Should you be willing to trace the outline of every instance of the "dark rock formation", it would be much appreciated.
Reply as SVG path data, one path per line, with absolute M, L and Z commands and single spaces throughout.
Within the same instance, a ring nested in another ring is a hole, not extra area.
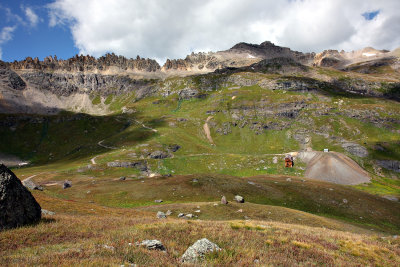
M 5 229 L 13 228 L 38 222 L 41 218 L 41 208 L 32 195 L 22 184 L 20 180 L 16 177 L 14 173 L 5 166 L 1 164 L 0 167 L 0 230 Z

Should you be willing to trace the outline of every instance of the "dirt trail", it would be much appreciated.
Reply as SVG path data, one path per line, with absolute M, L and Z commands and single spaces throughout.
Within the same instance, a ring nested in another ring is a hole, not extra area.
M 102 142 L 103 142 L 106 140 L 102 140 L 98 142 L 98 145 L 104 148 L 111 149 L 119 149 L 117 147 L 113 147 L 102 144 Z
M 214 117 L 213 116 L 209 116 L 206 120 L 205 124 L 203 125 L 203 129 L 205 133 L 207 138 L 212 145 L 215 145 L 212 138 L 210 133 L 210 129 L 208 124 L 209 120 L 210 120 Z
M 97 164 L 95 160 L 98 156 L 98 155 L 92 158 L 90 159 L 92 160 L 90 160 L 93 165 L 96 165 Z
M 369 182 L 370 178 L 367 172 L 363 169 L 354 161 L 345 155 L 337 152 L 321 152 L 313 151 L 311 152 L 301 152 L 298 154 L 298 158 L 304 161 L 307 165 L 305 176 L 314 179 L 326 181 L 338 184 L 355 185 Z

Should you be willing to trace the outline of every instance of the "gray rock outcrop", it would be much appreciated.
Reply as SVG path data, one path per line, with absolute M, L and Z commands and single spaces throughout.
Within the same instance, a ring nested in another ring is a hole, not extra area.
M 377 160 L 376 162 L 379 166 L 389 170 L 391 170 L 395 172 L 399 172 L 400 174 L 400 161 L 392 160 Z
M 368 150 L 364 147 L 358 144 L 349 142 L 345 142 L 347 143 L 343 143 L 342 146 L 345 150 L 354 155 L 360 157 L 364 157 L 368 156 Z
M 1 163 L 0 168 L 0 230 L 18 227 L 21 226 L 38 222 L 41 218 L 41 208 L 40 206 L 30 192 L 22 184 L 20 180 L 16 177 L 14 173 Z
M 221 250 L 218 245 L 215 244 L 205 238 L 204 238 L 197 241 L 190 247 L 186 250 L 182 257 L 182 262 L 191 263 L 195 263 L 204 258 L 206 254 L 215 251 Z

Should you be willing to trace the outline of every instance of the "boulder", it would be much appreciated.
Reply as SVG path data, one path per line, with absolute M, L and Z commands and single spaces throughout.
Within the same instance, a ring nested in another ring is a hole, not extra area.
M 186 215 L 183 213 L 179 213 L 178 216 L 178 218 L 182 218 Z
M 158 203 L 162 203 L 164 201 L 160 199 L 158 199 L 153 202 Z
M 190 219 L 191 218 L 195 217 L 194 216 L 193 214 L 189 213 L 190 214 L 186 214 L 185 217 Z
M 145 247 L 150 250 L 158 250 L 165 251 L 166 249 L 162 243 L 161 241 L 157 240 L 145 240 L 140 243 L 137 243 L 138 246 L 142 246 Z
M 118 179 L 121 181 L 123 181 L 127 179 L 125 178 L 127 177 L 123 176 Z
M 228 203 L 225 196 L 222 196 L 221 200 L 221 204 L 227 205 L 226 204 Z
M 27 188 L 31 190 L 38 190 L 43 191 L 43 187 L 37 184 L 31 179 L 26 179 L 22 181 L 22 184 Z
M 162 219 L 166 219 L 167 217 L 165 213 L 160 211 L 158 211 L 157 214 L 157 218 Z
M 242 196 L 236 195 L 234 198 L 235 201 L 239 203 L 244 203 L 244 198 Z
M 0 230 L 13 228 L 38 222 L 41 218 L 41 208 L 28 189 L 23 186 L 20 180 L 16 177 L 14 173 L 1 163 L 0 168 Z
M 214 251 L 218 251 L 221 250 L 218 245 L 215 244 L 205 238 L 204 238 L 197 241 L 190 247 L 186 250 L 182 257 L 182 262 L 191 263 L 195 263 L 204 258 L 207 253 L 210 253 Z
M 72 187 L 72 182 L 70 181 L 65 181 L 63 184 L 63 189 L 66 189 Z
M 156 159 L 162 159 L 170 157 L 170 156 L 167 152 L 161 151 L 156 151 L 152 152 L 149 156 L 151 157 L 149 158 Z

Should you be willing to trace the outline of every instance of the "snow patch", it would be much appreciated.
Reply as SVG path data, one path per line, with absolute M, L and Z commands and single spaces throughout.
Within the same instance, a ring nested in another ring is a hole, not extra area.
M 374 56 L 377 54 L 375 53 L 364 53 L 361 55 L 368 57 Z

